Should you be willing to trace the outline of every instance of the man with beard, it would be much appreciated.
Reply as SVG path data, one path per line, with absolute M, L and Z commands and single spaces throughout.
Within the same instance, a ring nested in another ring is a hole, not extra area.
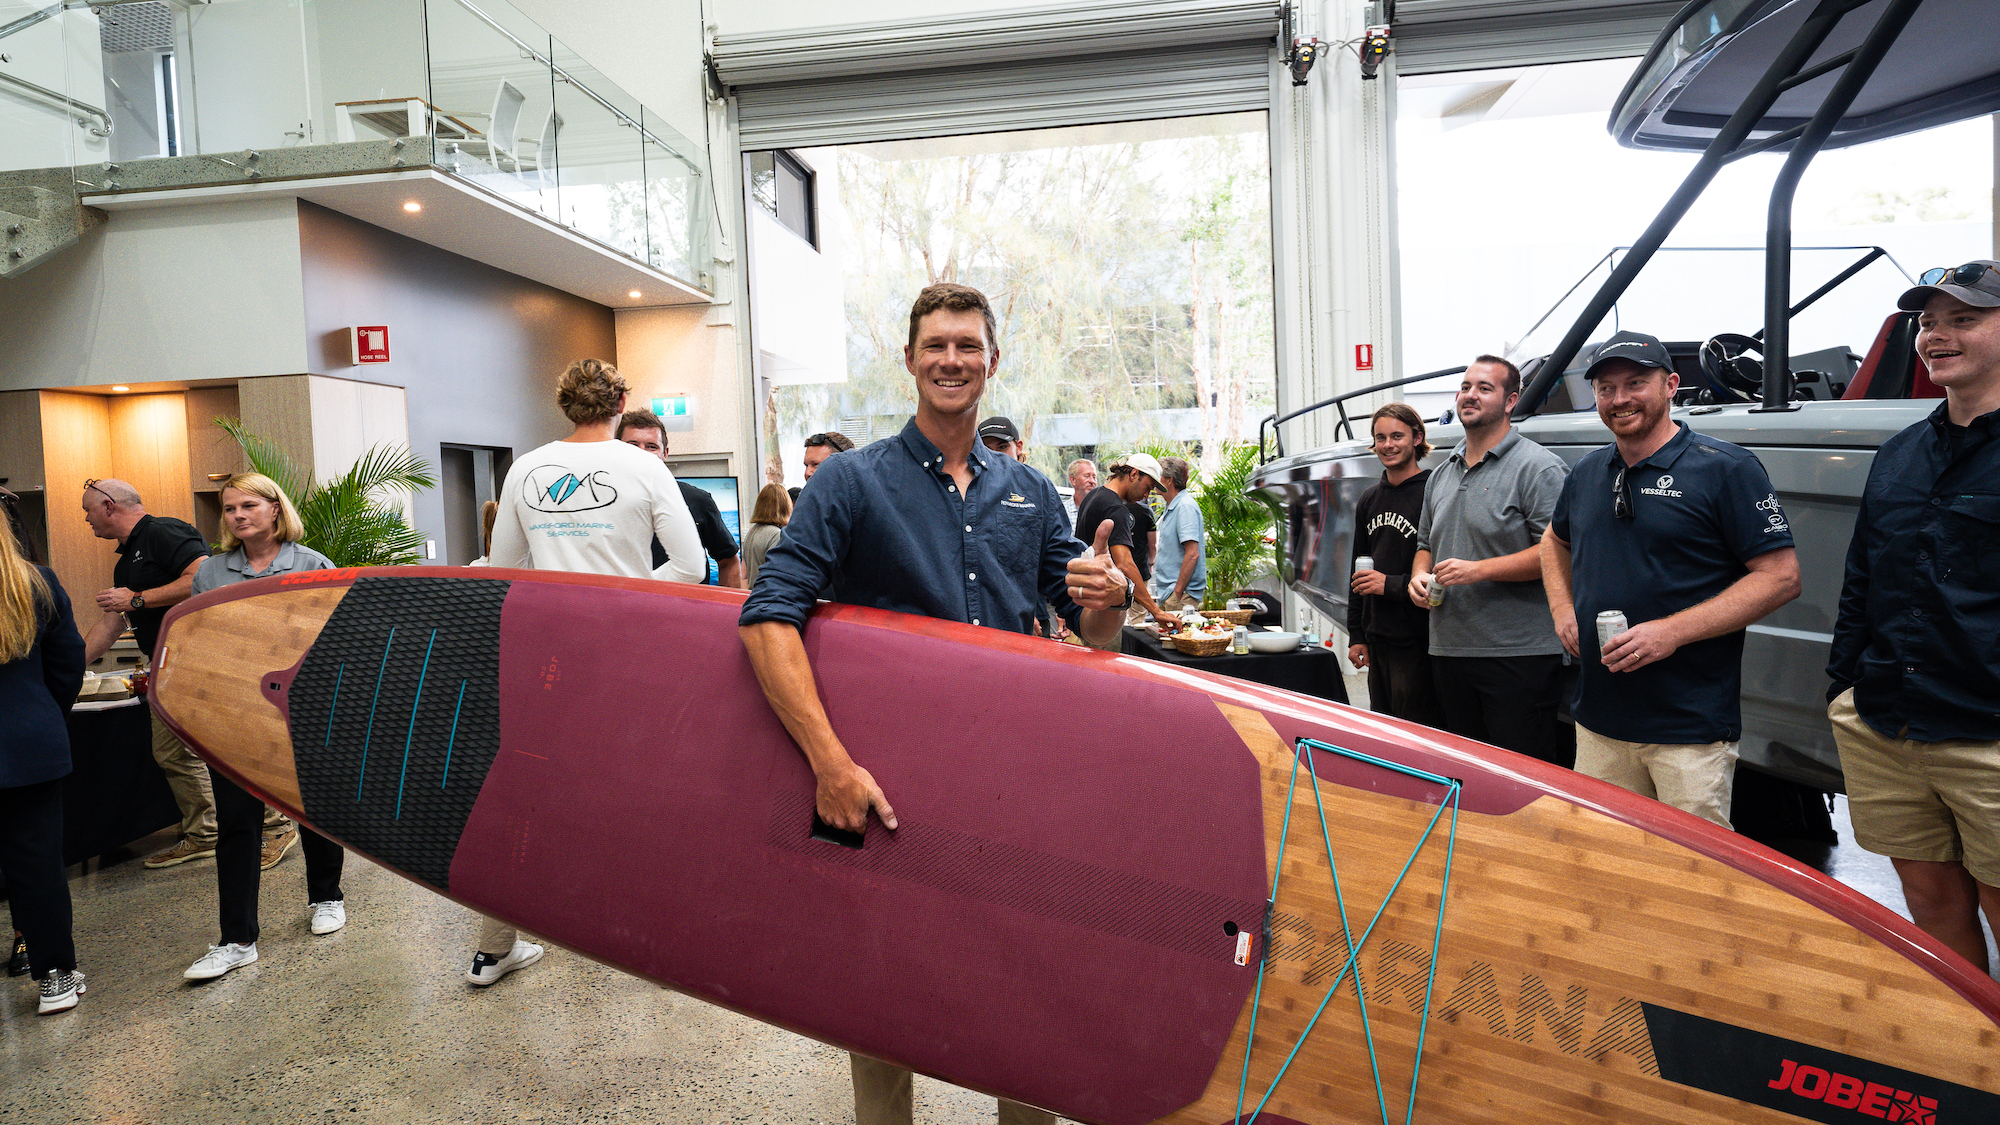
M 1892 858 L 1915 923 L 1984 972 L 1989 966 L 1978 914 L 2000 926 L 2000 670 L 2000 460 L 2000 261 L 1980 260 L 1930 272 L 1898 300 L 1900 309 L 1921 312 L 1916 348 L 1946 398 L 1931 415 L 1882 444 L 1869 473 L 1849 551 L 1829 662 L 1831 718 L 1845 773 L 1857 844 Z
M 1408 404 L 1397 402 L 1381 406 L 1370 419 L 1374 451 L 1384 468 L 1381 479 L 1361 496 L 1356 513 L 1353 559 L 1370 558 L 1371 567 L 1352 570 L 1347 616 L 1350 662 L 1367 672 L 1370 709 L 1433 726 L 1442 725 L 1428 652 L 1427 614 L 1410 604 L 1407 590 L 1417 546 L 1417 527 L 1430 474 L 1419 462 L 1431 452 L 1422 418 Z
M 1566 476 L 1562 461 L 1552 453 L 1512 431 L 1510 415 L 1521 390 L 1519 369 L 1500 356 L 1480 355 L 1467 367 L 1454 405 L 1466 437 L 1427 483 L 1409 592 L 1411 602 L 1430 608 L 1429 649 L 1446 730 L 1568 767 L 1573 759 L 1559 738 L 1557 714 L 1562 692 L 1564 650 L 1555 633 L 1542 584 L 1539 544 Z M 1434 588 L 1442 599 L 1432 607 Z
M 1740 733 L 1741 659 L 1745 627 L 1798 596 L 1802 584 L 1792 536 L 1765 469 L 1752 452 L 1695 432 L 1669 415 L 1678 382 L 1668 351 L 1652 336 L 1620 331 L 1602 346 L 1587 371 L 1600 417 L 1616 441 L 1584 456 L 1567 480 L 1543 541 L 1544 582 L 1558 635 L 1581 665 L 1571 712 L 1576 722 L 1578 771 L 1659 800 L 1727 828 Z M 1628 630 L 1601 641 L 1594 622 L 1603 611 L 1623 612 Z

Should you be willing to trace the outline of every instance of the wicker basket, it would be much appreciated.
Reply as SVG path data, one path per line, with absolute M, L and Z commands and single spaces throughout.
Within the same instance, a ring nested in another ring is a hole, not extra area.
M 1172 638 L 1174 646 L 1185 655 L 1201 657 L 1220 655 L 1228 649 L 1232 638 L 1226 634 L 1210 639 L 1202 639 L 1183 636 L 1176 636 Z
M 1203 611 L 1203 616 L 1212 619 L 1226 622 L 1231 626 L 1247 626 L 1257 611 L 1253 609 L 1237 609 L 1233 610 L 1225 610 Z

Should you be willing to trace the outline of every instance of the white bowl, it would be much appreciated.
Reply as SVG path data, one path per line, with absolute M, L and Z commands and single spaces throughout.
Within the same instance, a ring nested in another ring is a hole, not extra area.
M 1288 652 L 1298 649 L 1303 635 L 1296 632 L 1263 632 L 1249 634 L 1248 641 L 1252 652 L 1272 654 Z

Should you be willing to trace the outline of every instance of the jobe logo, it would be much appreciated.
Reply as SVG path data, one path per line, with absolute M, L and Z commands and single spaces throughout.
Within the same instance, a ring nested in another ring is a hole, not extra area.
M 1877 1119 L 1914 1125 L 1936 1125 L 1937 1099 L 1787 1059 L 1781 1059 L 1781 1073 L 1767 1085 L 1770 1089 L 1787 1091 L 1796 1096 L 1834 1107 L 1849 1109 Z
M 619 491 L 606 480 L 603 470 L 581 476 L 560 465 L 543 465 L 527 471 L 523 480 L 523 500 L 534 510 L 549 513 L 573 513 L 605 508 L 617 500 Z

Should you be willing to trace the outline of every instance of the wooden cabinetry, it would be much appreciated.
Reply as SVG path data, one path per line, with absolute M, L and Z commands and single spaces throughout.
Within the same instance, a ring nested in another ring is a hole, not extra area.
M 40 397 L 37 391 L 0 392 L 0 479 L 0 483 L 18 494 L 41 490 L 45 484 Z
M 197 494 L 220 490 L 221 479 L 249 468 L 240 447 L 214 420 L 218 417 L 240 418 L 240 401 L 237 387 L 192 388 L 186 392 L 186 424 L 190 487 Z

